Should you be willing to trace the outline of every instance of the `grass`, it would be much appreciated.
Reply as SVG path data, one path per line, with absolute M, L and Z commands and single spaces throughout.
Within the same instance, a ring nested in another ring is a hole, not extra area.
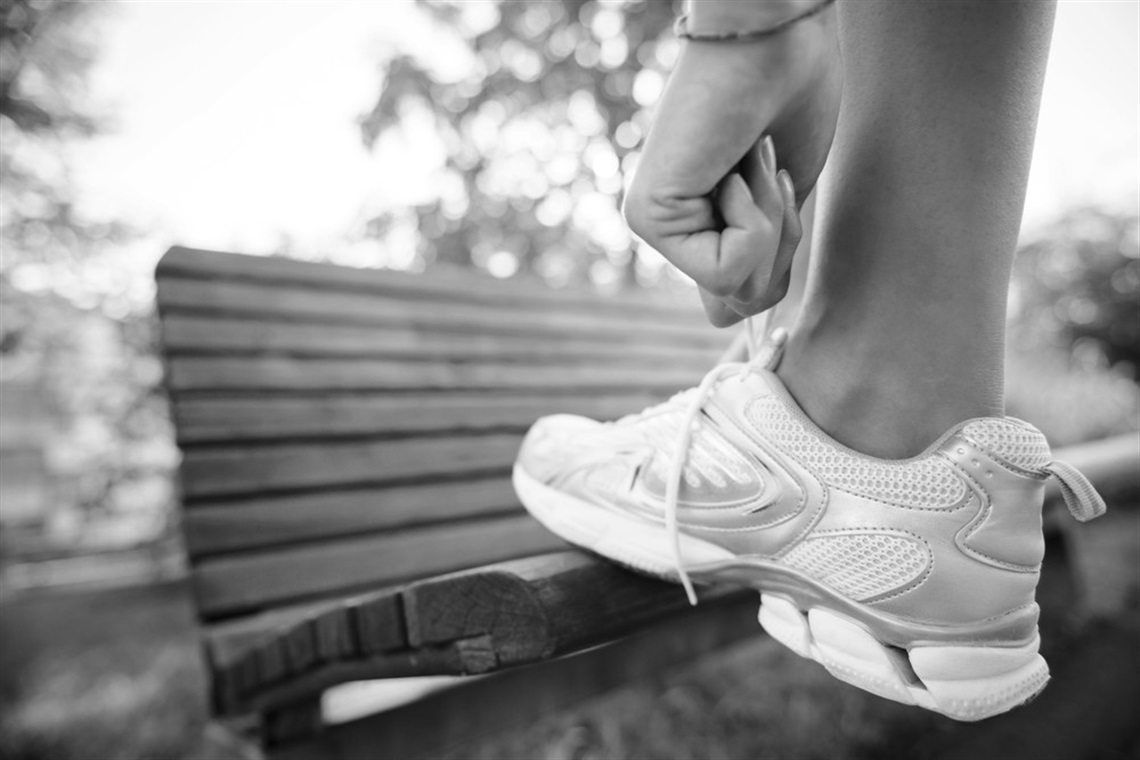
M 100 760 L 114 758 L 193 758 L 205 724 L 205 686 L 191 610 L 183 585 L 163 585 L 80 593 L 56 593 L 23 596 L 3 602 L 0 612 L 0 755 L 7 760 Z

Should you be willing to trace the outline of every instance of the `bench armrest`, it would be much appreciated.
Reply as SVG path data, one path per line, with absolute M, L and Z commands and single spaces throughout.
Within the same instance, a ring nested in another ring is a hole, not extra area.
M 420 581 L 409 585 L 249 619 L 237 624 L 220 624 L 207 631 L 207 652 L 213 674 L 215 712 L 233 714 L 285 704 L 347 681 L 395 677 L 481 674 L 516 665 L 541 661 L 618 639 L 688 609 L 687 601 L 676 585 L 637 575 L 584 552 L 570 550 L 500 563 Z M 701 591 L 702 604 L 725 603 L 753 592 L 717 587 Z

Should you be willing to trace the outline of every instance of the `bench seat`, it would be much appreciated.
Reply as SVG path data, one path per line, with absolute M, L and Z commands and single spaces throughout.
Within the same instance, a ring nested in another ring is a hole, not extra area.
M 607 420 L 639 410 L 697 382 L 727 346 L 731 336 L 708 326 L 691 298 L 684 302 L 640 293 L 608 297 L 442 269 L 423 276 L 173 247 L 158 265 L 156 280 L 167 385 L 183 457 L 181 467 L 182 523 L 217 715 L 271 712 L 311 698 L 332 685 L 353 680 L 417 675 L 478 674 L 585 650 L 663 621 L 687 617 L 688 603 L 676 586 L 639 576 L 570 547 L 526 515 L 510 487 L 509 472 L 525 429 L 540 415 L 567 411 Z M 738 635 L 755 634 L 755 594 L 709 588 L 701 597 L 710 607 L 750 609 Z

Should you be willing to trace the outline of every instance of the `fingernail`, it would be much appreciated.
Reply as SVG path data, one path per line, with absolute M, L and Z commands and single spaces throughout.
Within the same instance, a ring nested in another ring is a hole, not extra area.
M 790 197 L 795 198 L 796 194 L 794 183 L 789 173 L 785 170 L 781 169 L 777 175 L 777 179 Z
M 767 134 L 762 141 L 762 146 L 761 151 L 763 160 L 767 169 L 771 172 L 776 171 L 776 157 L 773 138 Z

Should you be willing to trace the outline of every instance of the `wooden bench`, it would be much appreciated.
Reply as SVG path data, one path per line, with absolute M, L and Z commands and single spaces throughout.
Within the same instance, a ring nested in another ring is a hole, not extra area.
M 635 575 L 565 545 L 522 512 L 507 479 L 522 434 L 538 415 L 565 411 L 608 419 L 635 411 L 695 383 L 723 351 L 729 336 L 707 326 L 697 308 L 637 294 L 610 298 L 450 270 L 417 275 L 174 248 L 160 261 L 157 279 L 167 383 L 181 449 L 182 520 L 215 717 L 252 729 L 271 755 L 284 758 L 417 758 L 669 668 L 758 633 L 754 592 L 725 589 L 705 590 L 700 608 L 690 609 L 678 587 Z M 345 682 L 409 676 L 493 674 L 370 717 L 326 726 L 321 712 L 321 692 Z M 1101 484 L 1132 483 L 1139 469 L 1134 435 L 1065 453 Z M 1052 529 L 1045 579 L 1061 579 L 1039 598 L 1065 616 L 1075 605 L 1059 529 Z
M 608 298 L 445 269 L 424 276 L 174 248 L 158 264 L 157 284 L 167 382 L 181 450 L 182 521 L 216 716 L 257 715 L 263 739 L 273 752 L 347 758 L 362 741 L 368 756 L 406 757 L 586 696 L 758 632 L 755 594 L 719 590 L 704 593 L 702 607 L 691 611 L 678 587 L 634 575 L 567 546 L 523 513 L 509 483 L 509 471 L 524 431 L 539 415 L 567 411 L 607 419 L 636 411 L 698 381 L 727 345 L 729 336 L 706 325 L 697 308 L 639 294 Z M 323 689 L 348 681 L 406 676 L 486 673 L 525 663 L 548 663 L 486 680 L 368 722 L 322 727 L 318 700 Z M 653 625 L 651 636 L 593 650 Z M 415 711 L 431 718 L 431 731 L 416 730 Z M 437 702 L 462 698 L 465 710 L 445 710 Z M 568 661 L 551 658 L 587 650 Z

